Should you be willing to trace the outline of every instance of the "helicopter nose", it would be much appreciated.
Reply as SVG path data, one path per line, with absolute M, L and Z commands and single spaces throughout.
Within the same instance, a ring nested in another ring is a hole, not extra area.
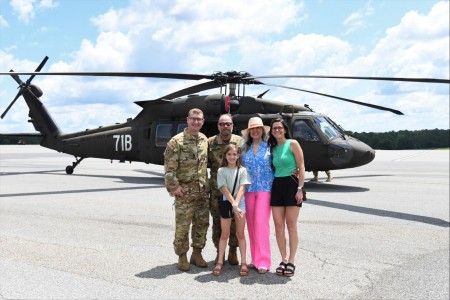
M 353 167 L 361 166 L 369 163 L 374 160 L 375 156 L 375 150 L 373 149 L 368 145 L 352 137 L 349 137 L 348 142 L 351 147 L 352 147 L 354 153 L 351 164 L 352 162 Z
M 336 139 L 334 143 L 330 144 L 329 151 L 329 156 L 331 161 L 336 167 L 343 168 L 349 168 L 361 166 L 370 163 L 374 159 L 375 155 L 375 151 L 371 147 L 364 143 L 356 139 L 351 137 L 347 137 L 346 139 Z

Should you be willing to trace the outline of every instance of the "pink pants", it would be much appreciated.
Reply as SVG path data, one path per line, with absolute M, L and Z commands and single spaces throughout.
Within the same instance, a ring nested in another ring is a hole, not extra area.
M 271 263 L 270 234 L 270 226 L 269 221 L 271 212 L 270 201 L 271 192 L 245 192 L 246 213 L 247 227 L 250 243 L 251 261 L 257 269 L 262 268 L 270 269 Z

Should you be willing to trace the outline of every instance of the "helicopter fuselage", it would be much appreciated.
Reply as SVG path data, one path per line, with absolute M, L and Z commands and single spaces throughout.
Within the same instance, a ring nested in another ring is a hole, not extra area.
M 186 121 L 188 107 L 195 107 L 195 104 L 189 105 L 189 98 L 182 100 L 186 112 L 178 112 L 179 116 L 173 117 L 173 110 L 169 110 L 172 118 L 164 118 L 164 110 L 160 110 L 159 119 L 152 114 L 145 113 L 125 123 L 93 129 L 71 134 L 62 134 L 56 139 L 43 139 L 42 146 L 82 158 L 89 157 L 131 162 L 136 161 L 147 163 L 164 164 L 163 154 L 167 143 L 171 137 L 180 132 L 187 126 Z M 375 151 L 364 143 L 348 135 L 337 125 L 325 115 L 309 111 L 302 111 L 294 113 L 246 114 L 233 114 L 234 133 L 239 135 L 241 130 L 247 127 L 248 119 L 254 116 L 260 116 L 267 126 L 274 118 L 283 118 L 289 125 L 292 137 L 299 141 L 304 153 L 306 170 L 331 170 L 349 168 L 365 165 L 374 159 Z M 217 120 L 220 115 L 220 110 L 213 116 L 205 114 L 205 123 L 202 130 L 208 137 L 218 133 Z M 217 101 L 209 100 L 220 105 L 223 95 L 216 95 Z M 195 96 L 190 98 L 195 102 L 195 97 L 205 97 L 203 96 Z M 145 122 L 141 118 L 152 118 Z

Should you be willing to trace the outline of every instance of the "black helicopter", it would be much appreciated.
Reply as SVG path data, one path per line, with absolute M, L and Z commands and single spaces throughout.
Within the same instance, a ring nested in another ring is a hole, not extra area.
M 198 108 L 204 112 L 205 122 L 202 130 L 208 137 L 217 133 L 217 120 L 221 114 L 230 113 L 233 119 L 235 134 L 247 127 L 249 118 L 259 116 L 267 126 L 275 118 L 283 118 L 290 126 L 291 133 L 301 144 L 304 154 L 306 171 L 322 171 L 358 167 L 369 163 L 375 158 L 375 151 L 368 145 L 346 134 L 345 130 L 325 115 L 315 112 L 307 105 L 295 105 L 267 100 L 262 98 L 267 91 L 255 97 L 245 96 L 245 86 L 253 84 L 286 88 L 333 98 L 339 100 L 387 111 L 402 115 L 400 111 L 385 107 L 297 88 L 262 82 L 257 79 L 270 78 L 329 78 L 420 82 L 450 83 L 448 79 L 410 78 L 364 77 L 284 75 L 270 76 L 253 76 L 249 73 L 232 71 L 224 73 L 219 72 L 209 75 L 170 73 L 94 72 L 40 72 L 48 59 L 46 56 L 34 72 L 1 72 L 0 75 L 11 75 L 19 85 L 19 92 L 1 116 L 2 119 L 20 96 L 24 98 L 29 108 L 30 121 L 42 137 L 41 146 L 75 156 L 75 161 L 66 167 L 66 174 L 72 174 L 76 166 L 85 158 L 100 158 L 124 162 L 136 161 L 163 165 L 163 153 L 169 139 L 187 126 L 186 119 L 189 109 Z M 68 134 L 63 134 L 40 100 L 43 93 L 39 87 L 30 83 L 36 75 L 103 76 L 159 78 L 193 80 L 208 79 L 206 82 L 183 89 L 157 99 L 134 102 L 143 108 L 135 118 L 130 118 L 124 123 Z M 225 88 L 225 94 L 199 95 L 195 94 L 212 88 Z M 18 75 L 31 75 L 29 79 L 24 83 Z M 244 95 L 235 94 L 242 84 Z

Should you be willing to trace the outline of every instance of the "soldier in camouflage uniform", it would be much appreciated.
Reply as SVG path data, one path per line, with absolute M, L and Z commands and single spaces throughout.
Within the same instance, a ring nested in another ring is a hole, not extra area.
M 221 230 L 219 204 L 223 196 L 221 192 L 217 187 L 217 172 L 222 160 L 224 150 L 227 145 L 231 143 L 241 147 L 243 143 L 243 140 L 240 136 L 232 134 L 233 128 L 233 124 L 231 116 L 228 114 L 223 114 L 218 121 L 218 126 L 219 134 L 211 137 L 208 140 L 208 159 L 210 166 L 210 210 L 213 222 L 212 229 L 212 240 L 217 250 L 221 234 Z M 229 242 L 229 249 L 228 262 L 232 265 L 238 265 L 239 263 L 237 256 L 238 241 L 236 235 L 236 228 L 234 218 L 232 221 Z M 218 256 L 214 261 L 217 263 Z
M 203 258 L 201 252 L 205 245 L 206 241 L 206 236 L 209 224 L 209 199 L 208 194 L 209 190 L 207 174 L 207 137 L 200 130 L 204 122 L 203 112 L 198 109 L 193 109 L 189 111 L 187 119 L 188 127 L 182 132 L 171 138 L 167 145 L 164 155 L 165 181 L 166 188 L 171 195 L 175 196 L 175 238 L 173 243 L 175 252 L 179 257 L 178 264 L 178 268 L 183 271 L 188 271 L 190 266 L 187 260 L 187 253 L 189 249 L 189 230 L 192 222 L 192 231 L 191 233 L 193 252 L 189 262 L 199 267 L 207 267 L 207 263 Z

